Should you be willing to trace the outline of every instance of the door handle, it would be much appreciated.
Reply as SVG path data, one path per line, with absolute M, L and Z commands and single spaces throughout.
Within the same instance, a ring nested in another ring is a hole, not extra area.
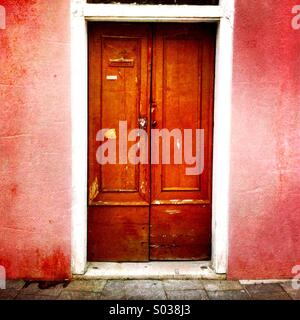
M 155 129 L 156 128 L 158 124 L 156 120 L 152 120 L 151 123 L 151 128 Z
M 140 129 L 147 130 L 148 121 L 146 117 L 142 117 L 138 119 L 139 127 Z
M 156 117 L 157 103 L 154 101 L 152 101 L 151 106 L 151 128 L 155 129 L 157 127 L 158 123 L 155 119 Z

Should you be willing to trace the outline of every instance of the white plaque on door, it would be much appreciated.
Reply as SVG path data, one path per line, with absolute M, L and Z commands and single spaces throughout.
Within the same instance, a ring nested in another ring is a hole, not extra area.
M 106 78 L 108 80 L 117 80 L 118 76 L 116 75 L 107 75 Z

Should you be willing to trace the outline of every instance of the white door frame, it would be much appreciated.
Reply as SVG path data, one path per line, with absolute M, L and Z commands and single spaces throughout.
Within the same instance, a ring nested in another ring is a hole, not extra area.
M 228 245 L 229 190 L 231 112 L 232 61 L 233 39 L 234 0 L 220 0 L 220 6 L 141 5 L 129 4 L 86 4 L 86 0 L 71 0 L 71 102 L 72 124 L 72 254 L 72 273 L 80 275 L 85 273 L 87 266 L 87 159 L 88 127 L 88 88 L 87 21 L 170 22 L 218 22 L 216 49 L 216 60 L 214 114 L 213 169 L 212 223 L 212 265 L 215 273 L 227 273 Z

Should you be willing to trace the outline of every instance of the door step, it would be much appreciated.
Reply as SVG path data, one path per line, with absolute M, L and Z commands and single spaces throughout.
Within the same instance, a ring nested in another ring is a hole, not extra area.
M 123 263 L 109 262 L 98 262 L 88 263 L 87 272 L 83 275 L 72 275 L 76 279 L 119 279 L 128 280 L 149 279 L 153 280 L 156 279 L 174 279 L 185 280 L 194 279 L 217 280 L 222 280 L 226 279 L 226 274 L 216 274 L 211 267 L 211 261 L 181 261 L 179 262 L 148 262 L 144 263 L 140 262 L 134 263 L 121 262 Z

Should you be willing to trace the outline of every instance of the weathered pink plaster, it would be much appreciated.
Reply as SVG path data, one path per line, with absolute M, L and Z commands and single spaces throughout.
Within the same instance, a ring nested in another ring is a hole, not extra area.
M 6 30 L 0 30 L 0 174 L 0 264 L 5 267 L 9 278 L 42 279 L 62 279 L 70 277 L 70 259 L 71 183 L 70 179 L 71 173 L 70 104 L 69 94 L 70 88 L 69 71 L 69 1 L 53 0 L 49 1 L 37 0 L 5 1 L 0 2 L 6 9 Z
M 237 0 L 235 26 L 232 128 L 231 165 L 230 219 L 229 278 L 251 279 L 256 278 L 292 278 L 291 268 L 296 264 L 300 264 L 300 63 L 300 31 L 293 30 L 291 26 L 292 15 L 291 11 L 296 2 L 291 0 L 272 0 L 256 1 Z

